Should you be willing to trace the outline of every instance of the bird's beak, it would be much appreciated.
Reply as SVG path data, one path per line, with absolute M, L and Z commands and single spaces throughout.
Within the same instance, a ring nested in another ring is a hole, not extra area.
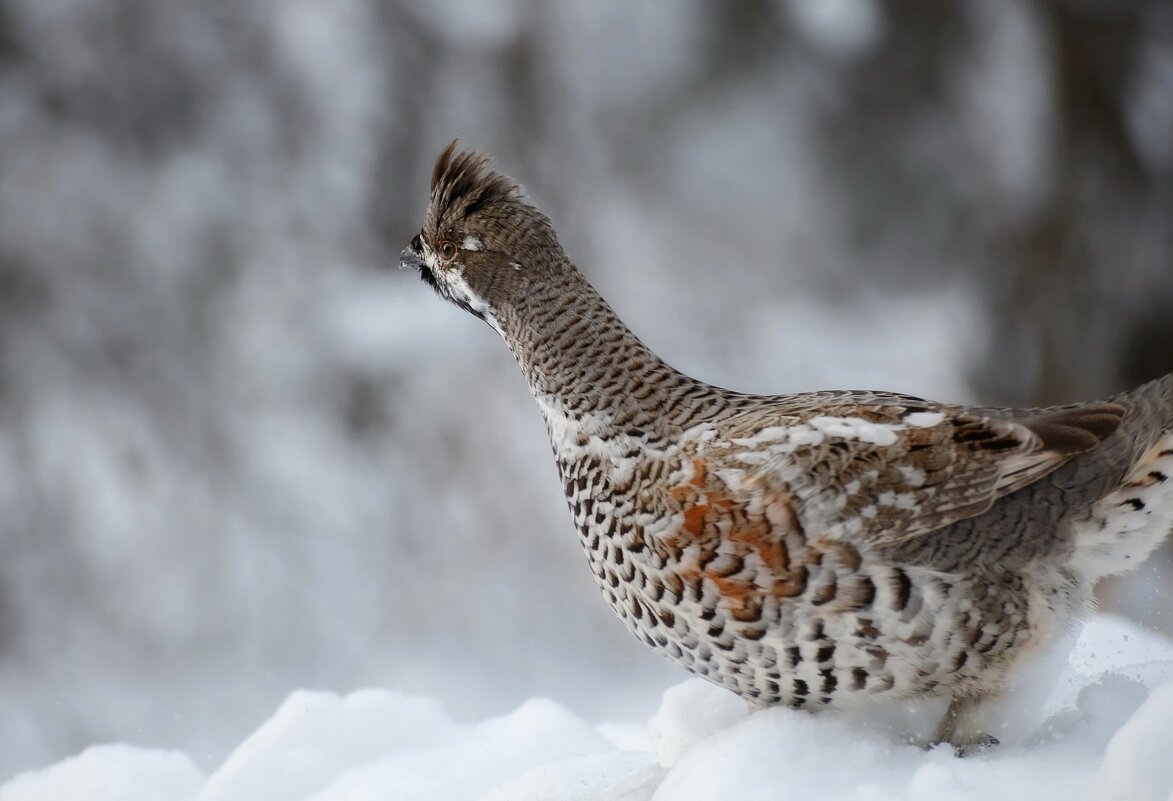
M 415 251 L 408 247 L 401 252 L 400 261 L 400 269 L 405 268 L 419 271 L 423 266 L 421 258 Z

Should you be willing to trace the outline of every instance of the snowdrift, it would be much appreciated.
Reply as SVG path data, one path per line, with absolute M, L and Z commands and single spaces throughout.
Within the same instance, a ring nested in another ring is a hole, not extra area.
M 436 701 L 373 688 L 343 695 L 298 690 L 209 776 L 187 754 L 121 745 L 98 745 L 48 768 L 21 774 L 0 787 L 0 801 L 159 801 L 461 801 L 713 801 L 717 799 L 949 799 L 1117 799 L 1170 801 L 1173 783 L 1173 644 L 1119 620 L 1103 617 L 1090 622 L 1047 693 L 1023 689 L 1011 695 L 995 732 L 1004 745 L 977 756 L 957 760 L 946 747 L 925 751 L 910 741 L 932 724 L 936 703 L 898 703 L 870 710 L 866 716 L 812 715 L 779 708 L 751 713 L 737 697 L 695 679 L 670 688 L 651 721 L 591 724 L 551 700 L 530 700 L 507 715 L 477 723 L 455 722 Z

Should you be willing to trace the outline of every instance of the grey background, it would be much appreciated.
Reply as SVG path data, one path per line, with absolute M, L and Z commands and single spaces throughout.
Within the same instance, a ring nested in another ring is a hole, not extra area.
M 422 218 L 432 159 L 453 136 L 492 152 L 551 214 L 571 255 L 640 336 L 677 367 L 717 384 L 765 392 L 846 387 L 900 390 L 951 401 L 1038 405 L 1103 395 L 1173 369 L 1173 7 L 1167 2 L 1088 0 L 804 0 L 648 3 L 512 0 L 383 3 L 372 0 L 0 0 L 0 778 L 106 740 L 184 749 L 210 766 L 296 687 L 384 686 L 435 695 L 461 717 L 499 713 L 527 696 L 548 694 L 595 720 L 638 717 L 656 707 L 659 689 L 682 677 L 627 635 L 594 593 L 558 489 L 541 421 L 506 350 L 485 326 L 439 301 L 395 260 Z M 1169 632 L 1167 550 L 1139 575 L 1104 588 L 1105 604 Z

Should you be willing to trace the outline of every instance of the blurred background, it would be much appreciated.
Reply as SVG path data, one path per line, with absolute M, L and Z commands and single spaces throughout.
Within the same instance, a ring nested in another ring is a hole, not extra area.
M 1173 5 L 1166 0 L 797 0 L 706 2 L 267 0 L 0 0 L 0 778 L 106 740 L 183 749 L 210 766 L 298 686 L 342 690 L 371 684 L 436 696 L 460 718 L 500 713 L 528 696 L 550 695 L 593 720 L 636 718 L 656 708 L 660 688 L 683 677 L 628 635 L 597 596 L 565 510 L 541 419 L 508 352 L 487 327 L 439 300 L 396 260 L 422 219 L 432 161 L 453 136 L 492 153 L 552 216 L 571 255 L 639 335 L 675 366 L 717 384 L 767 393 L 838 387 L 899 390 L 957 402 L 1048 404 L 1100 396 L 1173 370 Z M 1171 633 L 1169 550 L 1140 573 L 1104 587 L 1104 605 Z

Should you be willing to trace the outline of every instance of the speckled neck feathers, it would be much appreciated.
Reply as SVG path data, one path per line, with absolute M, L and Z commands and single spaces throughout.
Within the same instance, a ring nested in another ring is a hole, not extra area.
M 590 417 L 596 427 L 605 425 L 611 434 L 651 434 L 665 425 L 672 426 L 673 412 L 682 393 L 702 394 L 704 386 L 666 365 L 638 339 L 576 270 L 566 269 L 555 278 L 532 283 L 524 301 L 502 315 L 498 322 L 503 336 L 515 356 L 535 397 L 547 414 L 559 414 L 574 418 Z

